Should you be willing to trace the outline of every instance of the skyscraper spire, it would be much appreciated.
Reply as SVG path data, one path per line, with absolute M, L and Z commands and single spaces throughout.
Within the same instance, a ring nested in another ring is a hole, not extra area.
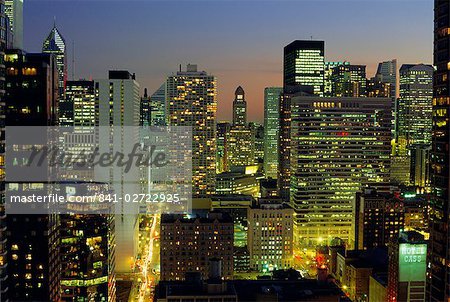
M 43 44 L 42 53 L 50 53 L 55 55 L 57 65 L 59 81 L 59 90 L 60 100 L 64 95 L 65 86 L 67 78 L 67 68 L 66 43 L 64 37 L 60 33 L 56 26 L 56 15 L 54 18 L 54 25 L 46 39 L 44 40 Z

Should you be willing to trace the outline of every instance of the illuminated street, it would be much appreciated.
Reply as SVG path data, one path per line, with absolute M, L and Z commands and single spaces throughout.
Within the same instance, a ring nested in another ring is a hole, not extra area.
M 137 259 L 136 266 L 140 271 L 140 275 L 135 286 L 136 289 L 130 297 L 130 301 L 137 301 L 141 302 L 146 301 L 152 301 L 153 299 L 154 288 L 159 278 L 159 235 L 158 231 L 159 227 L 159 215 L 150 215 L 143 218 L 144 224 L 145 226 L 145 220 L 149 220 L 148 226 L 147 226 L 140 230 L 140 251 L 141 259 Z

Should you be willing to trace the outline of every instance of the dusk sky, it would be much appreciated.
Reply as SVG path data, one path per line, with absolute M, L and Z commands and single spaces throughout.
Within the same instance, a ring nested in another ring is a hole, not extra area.
M 400 65 L 406 63 L 432 63 L 433 33 L 433 0 L 390 0 L 274 1 L 151 1 L 58 1 L 24 0 L 24 31 L 25 49 L 30 52 L 41 51 L 42 42 L 52 27 L 54 16 L 58 27 L 69 47 L 69 80 L 72 73 L 72 41 L 75 41 L 75 78 L 106 78 L 108 69 L 125 69 L 135 73 L 141 88 L 147 87 L 150 94 L 159 87 L 167 75 L 177 71 L 179 64 L 196 63 L 200 68 L 218 77 L 218 120 L 231 119 L 231 105 L 236 87 L 240 85 L 245 89 L 249 111 L 249 120 L 263 121 L 263 87 L 282 85 L 282 59 L 283 47 L 295 39 L 311 39 L 324 40 L 326 60 L 347 60 L 354 64 L 367 64 L 367 77 L 373 76 L 378 62 L 397 58 Z

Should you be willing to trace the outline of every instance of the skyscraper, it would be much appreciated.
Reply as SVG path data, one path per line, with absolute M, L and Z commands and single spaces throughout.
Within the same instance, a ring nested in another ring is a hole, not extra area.
M 367 79 L 366 78 L 366 65 L 357 65 L 343 64 L 333 68 L 331 77 L 332 85 L 332 96 L 339 97 L 364 97 L 367 95 L 366 86 Z
M 47 53 L 54 54 L 56 59 L 58 74 L 59 84 L 58 82 L 59 90 L 59 97 L 61 102 L 64 102 L 64 94 L 66 86 L 67 76 L 67 61 L 66 44 L 65 40 L 57 28 L 55 23 L 52 29 L 46 39 L 44 40 L 42 50 L 43 53 Z
M 283 90 L 281 87 L 269 87 L 264 89 L 264 169 L 265 177 L 275 179 L 277 178 L 278 164 L 278 139 L 279 130 L 278 132 L 280 114 L 279 107 L 280 97 Z
M 368 184 L 386 189 L 389 178 L 391 143 L 391 99 L 373 98 L 327 98 L 296 96 L 291 98 L 291 189 L 290 196 L 291 204 L 296 212 L 295 225 L 296 242 L 303 246 L 314 246 L 328 241 L 333 238 L 338 237 L 352 244 L 351 230 L 353 217 L 355 193 Z
M 114 70 L 109 72 L 108 79 L 94 79 L 96 120 L 96 126 L 132 127 L 137 128 L 140 122 L 140 108 L 139 85 L 135 78 L 135 75 L 123 70 Z M 136 214 L 124 215 L 126 214 L 118 214 L 115 219 L 116 252 L 116 272 L 119 274 L 126 274 L 131 272 L 133 261 L 136 258 L 138 246 L 138 218 Z M 141 192 L 141 188 L 139 179 L 139 175 L 134 175 L 134 180 L 128 172 L 125 176 L 123 169 L 113 169 L 111 166 L 109 183 L 113 183 L 112 189 L 116 195 L 121 197 L 132 192 Z M 139 134 L 138 131 L 131 133 L 128 131 L 121 131 L 121 133 L 114 133 L 113 138 L 114 142 L 113 146 L 108 146 L 99 144 L 100 152 L 119 152 L 126 154 L 130 152 L 130 147 L 124 144 L 129 138 L 125 135 L 134 135 L 133 141 L 137 143 Z
M 432 115 L 433 77 L 434 68 L 430 65 L 418 64 L 419 65 L 403 64 L 400 69 L 400 95 L 397 106 L 398 138 L 405 147 L 409 147 L 414 144 L 418 144 L 431 145 Z
M 326 63 L 325 61 L 324 74 L 324 96 L 329 97 L 333 96 L 332 91 L 332 87 L 333 83 L 332 79 L 333 69 L 338 66 L 345 65 L 350 65 L 350 62 L 344 61 L 327 61 Z
M 247 104 L 245 100 L 245 93 L 242 87 L 240 86 L 236 89 L 235 94 L 235 98 L 233 102 L 233 126 L 238 127 L 245 127 L 247 124 Z
M 150 125 L 155 126 L 163 126 L 167 124 L 166 120 L 165 105 L 166 97 L 165 88 L 166 86 L 164 82 L 150 97 Z
M 73 126 L 78 127 L 93 127 L 95 124 L 95 111 L 95 96 L 94 81 L 86 80 L 79 80 L 77 81 L 67 81 L 66 92 L 66 100 L 72 110 Z
M 5 0 L 5 11 L 7 18 L 8 16 L 9 24 L 13 34 L 13 38 L 12 47 L 16 49 L 23 49 L 23 0 Z
M 397 79 L 398 81 L 397 68 L 397 61 L 398 60 L 394 59 L 390 61 L 386 61 L 379 63 L 375 77 L 376 80 L 382 83 L 389 84 L 389 96 L 395 100 L 398 96 L 398 86 Z
M 192 189 L 194 195 L 214 194 L 215 190 L 216 158 L 216 123 L 217 101 L 217 87 L 216 78 L 204 71 L 197 71 L 197 65 L 187 65 L 187 70 L 178 72 L 174 75 L 168 76 L 166 83 L 166 102 L 167 106 L 166 111 L 169 126 L 188 126 L 192 127 L 192 136 L 193 140 L 192 149 L 192 174 L 193 184 Z
M 324 92 L 324 68 L 325 64 L 324 57 L 324 41 L 295 40 L 284 48 L 284 86 L 311 86 L 315 95 L 323 96 Z
M 12 301 L 51 301 L 56 298 L 57 292 L 59 267 L 57 243 L 58 233 L 56 218 L 51 215 L 8 215 L 6 219 L 8 229 L 6 231 L 8 252 L 7 256 L 8 264 L 7 269 L 9 278 L 8 283 L 9 296 Z M 6 76 L 6 87 L 10 87 L 5 93 L 5 122 L 7 126 L 52 126 L 57 124 L 57 91 L 58 84 L 56 63 L 53 56 L 49 54 L 26 54 L 19 50 L 7 51 L 5 56 Z M 45 183 L 7 183 L 8 191 L 23 194 L 33 192 L 40 195 L 45 188 Z M 27 167 L 22 167 L 25 174 Z
M 436 69 L 434 74 L 432 120 L 432 149 L 430 158 L 432 195 L 430 201 L 430 241 L 428 255 L 429 278 L 427 280 L 427 300 L 431 302 L 446 301 L 450 299 L 450 268 L 447 264 L 450 260 L 449 238 L 450 208 L 449 192 L 450 174 L 449 168 L 450 162 L 449 150 L 450 132 L 449 128 L 450 108 L 450 71 L 449 67 L 450 57 L 449 53 L 450 21 L 450 6 L 447 0 L 434 0 L 434 65 Z
M 228 169 L 232 169 L 233 167 L 255 165 L 255 134 L 252 130 L 247 127 L 241 126 L 234 126 L 227 132 L 226 143 L 226 154 L 227 158 L 226 160 Z
M 279 152 L 278 185 L 280 195 L 285 201 L 289 201 L 291 172 L 290 165 L 290 156 L 291 148 L 290 144 L 291 114 L 291 97 L 295 94 L 314 94 L 318 96 L 324 96 L 324 41 L 313 41 L 297 40 L 284 47 L 283 70 L 283 93 L 280 99 L 280 108 L 279 144 L 278 148 Z

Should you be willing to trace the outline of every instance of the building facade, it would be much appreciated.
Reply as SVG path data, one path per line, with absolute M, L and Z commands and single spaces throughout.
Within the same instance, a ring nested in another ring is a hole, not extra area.
M 245 100 L 245 93 L 242 87 L 240 86 L 236 89 L 235 94 L 235 98 L 233 102 L 233 126 L 238 127 L 246 127 L 247 125 L 247 104 Z
M 448 122 L 450 115 L 450 72 L 448 66 L 450 59 L 449 50 L 450 28 L 450 2 L 442 0 L 435 0 L 434 5 L 434 64 L 436 68 L 433 79 L 432 134 L 432 147 L 430 159 L 432 195 L 430 201 L 430 240 L 428 253 L 429 271 L 429 277 L 427 281 L 427 300 L 433 302 L 449 300 L 450 296 L 450 269 L 447 264 L 450 258 L 450 251 L 449 246 L 450 240 L 449 227 L 450 207 L 449 183 L 450 179 L 449 168 L 450 164 L 449 151 L 450 132 Z
M 280 97 L 283 91 L 282 87 L 269 87 L 264 89 L 264 169 L 265 177 L 275 179 L 277 178 L 278 166 L 278 146 L 279 124 L 280 112 L 279 107 Z
M 209 266 L 210 260 L 213 258 L 221 259 L 222 267 L 222 276 L 226 279 L 230 279 L 233 274 L 233 221 L 231 217 L 224 213 L 214 211 L 209 213 L 204 217 L 189 218 L 182 215 L 177 215 L 163 214 L 161 217 L 160 247 L 161 275 L 161 280 L 167 281 L 174 280 L 184 280 L 186 272 L 200 272 L 203 279 L 207 279 L 210 267 Z
M 217 101 L 217 85 L 215 77 L 203 71 L 198 71 L 196 65 L 188 65 L 186 71 L 181 71 L 168 77 L 166 83 L 166 89 L 167 107 L 166 109 L 169 126 L 192 126 L 192 132 L 193 142 L 192 149 L 192 163 L 193 195 L 215 194 L 216 154 L 216 123 Z
M 368 184 L 381 188 L 386 188 L 389 181 L 391 142 L 391 103 L 389 99 L 375 98 L 324 98 L 299 96 L 291 98 L 291 183 L 290 202 L 296 212 L 295 225 L 296 243 L 314 246 L 324 241 L 337 237 L 350 242 L 353 217 L 355 193 Z
M 266 272 L 279 269 L 287 269 L 292 267 L 293 263 L 293 217 L 294 211 L 290 206 L 281 202 L 281 200 L 272 199 L 261 199 L 248 209 L 248 231 L 247 244 L 250 255 L 250 267 L 254 270 L 261 272 Z

